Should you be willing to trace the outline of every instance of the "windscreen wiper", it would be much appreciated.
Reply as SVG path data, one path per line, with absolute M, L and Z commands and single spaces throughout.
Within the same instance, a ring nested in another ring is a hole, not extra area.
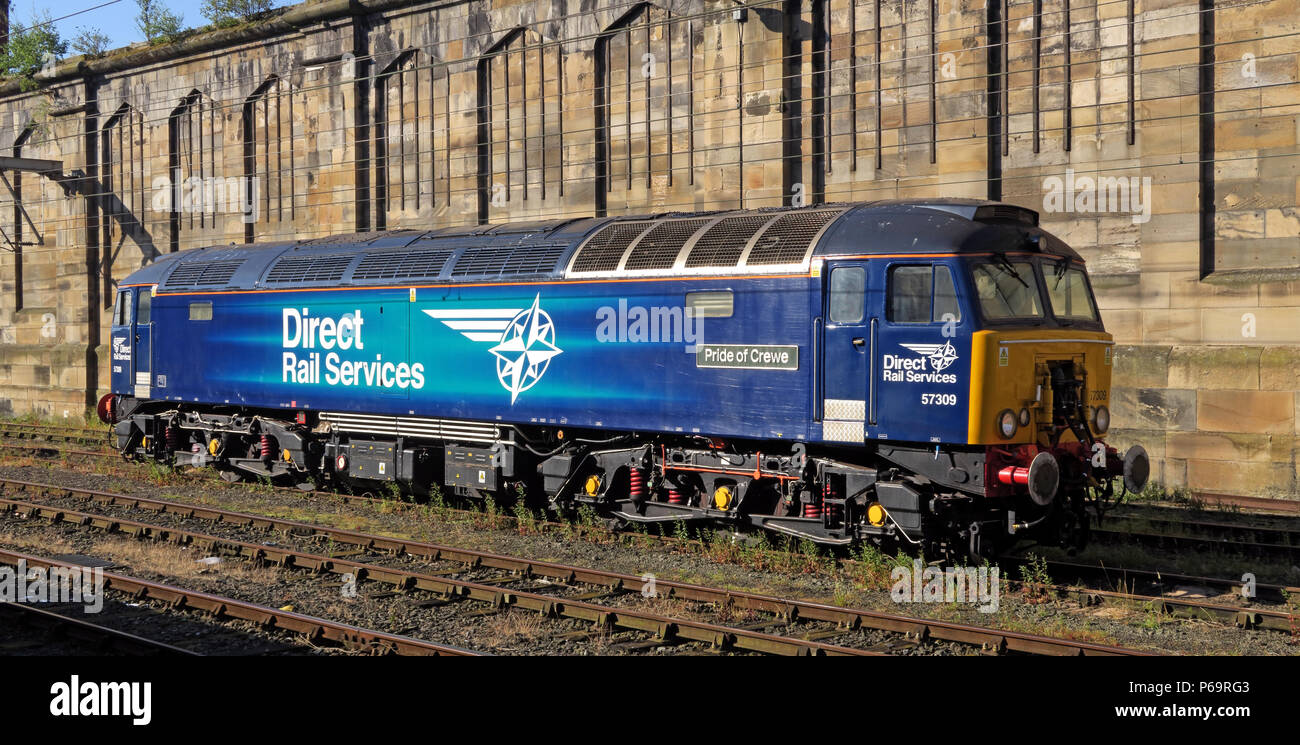
M 1056 280 L 1056 286 L 1058 286 L 1067 269 L 1067 263 L 1064 259 L 1057 262 L 1054 268 L 1054 277 Z
M 1068 264 L 1066 260 L 1062 260 L 1057 262 L 1053 270 L 1054 280 L 1053 290 L 1058 289 L 1065 275 Z M 1068 318 L 1064 318 L 1057 316 L 1058 323 L 1063 326 L 1069 326 L 1073 325 L 1073 321 Z M 1067 294 L 1067 313 L 1069 305 L 1069 299 Z M 1055 315 L 1054 307 L 1053 311 Z
M 1003 268 L 1007 271 L 1026 288 L 1030 286 L 1022 277 L 1014 267 L 1012 263 L 1006 258 L 1005 254 L 995 254 L 995 260 L 999 266 Z

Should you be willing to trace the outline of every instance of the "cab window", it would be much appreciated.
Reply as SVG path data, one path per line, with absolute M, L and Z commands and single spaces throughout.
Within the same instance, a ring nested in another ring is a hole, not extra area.
M 1037 279 L 1032 263 L 1026 262 L 999 261 L 1001 262 L 976 264 L 972 269 L 975 287 L 981 310 L 986 319 L 995 320 L 1022 318 L 1043 318 L 1043 311 Z
M 152 293 L 146 289 L 142 289 L 137 292 L 136 315 L 136 322 L 139 324 L 147 324 L 151 322 L 151 309 Z
M 121 291 L 117 293 L 116 303 L 114 307 L 113 324 L 119 326 L 129 325 L 130 321 L 130 310 L 131 312 L 130 296 L 128 291 Z
M 889 285 L 889 320 L 896 323 L 925 323 L 960 320 L 960 311 L 953 278 L 950 270 L 946 265 L 899 265 L 891 270 Z
M 1044 264 L 1044 276 L 1053 313 L 1057 318 L 1071 320 L 1099 321 L 1097 312 L 1085 273 L 1078 268 L 1070 268 L 1066 262 L 1059 262 L 1052 266 Z
M 836 323 L 861 323 L 865 314 L 865 269 L 861 267 L 838 267 L 832 270 L 830 280 L 830 321 Z

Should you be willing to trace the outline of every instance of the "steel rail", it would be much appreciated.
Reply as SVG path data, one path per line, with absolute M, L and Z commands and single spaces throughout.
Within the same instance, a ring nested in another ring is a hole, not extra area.
M 769 613 L 790 621 L 802 620 L 832 623 L 842 629 L 872 628 L 911 636 L 976 645 L 989 650 L 1062 655 L 1129 655 L 1146 653 L 1124 648 L 990 628 L 829 605 L 659 579 L 649 580 L 623 573 L 513 557 L 476 550 L 375 535 L 284 519 L 169 501 L 0 478 L 0 489 L 7 492 L 10 486 L 68 496 L 83 495 L 113 505 L 289 533 L 300 536 L 317 536 L 359 548 L 408 555 L 430 561 L 452 561 L 471 567 L 487 567 L 516 573 L 523 577 L 539 576 L 569 584 L 582 583 L 618 591 L 641 592 L 653 581 L 652 590 L 660 597 L 672 597 Z M 339 569 L 346 566 L 360 578 L 366 576 L 447 595 L 463 594 L 496 604 L 511 602 L 545 612 L 562 612 L 572 603 L 543 595 L 520 592 L 412 572 L 193 533 L 195 537 L 238 547 L 256 557 L 283 563 L 303 561 L 306 568 L 344 573 Z M 0 499 L 5 511 L 24 510 L 51 519 L 67 521 L 69 516 L 105 527 L 134 525 L 137 532 L 158 531 L 168 536 L 188 533 L 89 513 L 80 513 L 13 499 Z M 616 612 L 606 606 L 578 604 L 579 617 L 594 620 L 593 615 Z M 773 637 L 785 644 L 793 643 L 811 650 L 813 642 Z M 756 632 L 716 627 L 745 636 Z
M 431 656 L 477 656 L 483 653 L 310 616 L 110 572 L 102 572 L 104 587 L 133 597 L 158 601 L 175 608 L 186 608 L 253 622 L 263 627 L 304 634 L 309 640 L 325 640 L 351 648 L 368 648 L 380 653 Z M 28 567 L 53 568 L 83 568 L 78 565 L 0 548 L 0 563 L 16 566 L 22 560 Z

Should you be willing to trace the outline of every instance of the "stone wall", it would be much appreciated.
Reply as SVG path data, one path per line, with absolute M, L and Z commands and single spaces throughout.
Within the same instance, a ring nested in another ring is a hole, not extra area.
M 0 85 L 0 154 L 62 160 L 64 178 L 9 172 L 25 212 L 0 188 L 0 224 L 8 238 L 0 264 L 0 412 L 76 410 L 96 401 L 108 381 L 103 343 L 117 280 L 161 253 L 204 245 L 322 236 L 336 233 L 585 215 L 727 208 L 932 195 L 999 198 L 1043 211 L 1043 222 L 1088 258 L 1107 326 L 1116 335 L 1115 440 L 1145 442 L 1163 483 L 1231 493 L 1295 495 L 1300 343 L 1300 160 L 1297 155 L 1300 97 L 1300 7 L 1292 2 L 985 0 L 817 0 L 813 2 L 498 0 L 411 3 L 388 0 L 327 0 L 294 6 L 254 24 L 62 63 L 35 91 Z M 243 183 L 255 184 L 253 215 L 242 214 Z

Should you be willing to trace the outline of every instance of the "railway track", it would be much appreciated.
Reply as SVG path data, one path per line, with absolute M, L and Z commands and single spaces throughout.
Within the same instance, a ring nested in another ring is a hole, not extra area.
M 111 572 L 103 572 L 103 588 L 136 599 L 146 599 L 159 602 L 172 609 L 197 611 L 218 618 L 230 618 L 253 622 L 263 628 L 298 634 L 315 643 L 330 643 L 352 649 L 369 651 L 376 654 L 392 654 L 434 656 L 473 656 L 479 654 L 472 651 L 315 617 Z M 81 565 L 0 548 L 0 564 L 18 567 L 20 560 L 28 567 L 81 569 Z
M 300 539 L 321 539 L 362 552 L 407 557 L 435 567 L 420 571 L 379 564 L 371 555 L 357 560 L 246 541 L 164 525 L 149 524 L 110 515 L 83 512 L 23 499 L 0 499 L 0 512 L 179 543 L 199 545 L 221 553 L 306 571 L 353 575 L 358 581 L 378 582 L 403 591 L 420 590 L 448 600 L 461 598 L 478 601 L 492 608 L 520 608 L 551 616 L 588 621 L 595 625 L 649 632 L 654 638 L 702 642 L 715 648 L 778 654 L 885 654 L 892 650 L 878 645 L 865 648 L 832 645 L 821 640 L 857 635 L 866 630 L 886 633 L 913 642 L 936 641 L 975 646 L 983 651 L 1062 655 L 1119 655 L 1142 654 L 1134 650 L 1070 640 L 807 602 L 689 584 L 374 535 L 220 509 L 86 490 L 6 480 L 0 482 L 6 493 L 20 485 L 28 492 L 45 488 L 56 494 L 90 499 L 100 504 L 240 527 L 275 531 Z M 759 622 L 732 627 L 692 618 L 668 617 L 636 607 L 641 597 L 689 601 L 698 611 L 702 605 L 731 615 L 740 610 L 759 617 Z M 498 576 L 475 580 L 457 579 L 459 572 L 487 569 Z M 590 591 L 575 595 L 555 594 L 554 589 L 571 592 L 580 586 Z M 437 568 L 438 564 L 459 565 L 460 571 Z
M 24 452 L 36 457 L 82 457 L 94 459 L 121 459 L 120 454 L 110 451 L 67 450 L 36 445 L 25 445 L 0 442 L 0 450 L 17 451 Z
M 10 626 L 10 634 L 14 635 L 13 625 L 24 627 L 44 646 L 54 640 L 67 640 L 78 646 L 86 646 L 91 654 L 112 651 L 130 655 L 165 655 L 200 656 L 195 651 L 174 645 L 162 640 L 126 632 L 108 626 L 102 618 L 96 617 L 94 621 L 85 616 L 78 618 L 56 610 L 27 603 L 7 602 L 0 604 L 0 614 Z
M 1231 543 L 1257 544 L 1300 547 L 1300 522 L 1293 519 L 1272 519 L 1256 516 L 1249 522 L 1234 520 L 1215 520 L 1184 514 L 1126 512 L 1118 514 L 1108 513 L 1104 522 L 1109 525 L 1118 524 L 1132 532 L 1141 532 L 1145 528 L 1165 534 L 1178 534 L 1224 541 Z
M 87 445 L 107 445 L 112 431 L 108 427 L 98 428 L 75 427 L 17 422 L 0 420 L 0 437 L 23 440 L 34 440 L 38 441 L 72 443 Z
M 1137 606 L 1173 617 L 1198 619 L 1227 624 L 1242 629 L 1257 629 L 1297 634 L 1297 618 L 1290 608 L 1263 607 L 1231 604 L 1216 600 L 1170 596 L 1166 594 L 1171 588 L 1187 585 L 1220 589 L 1227 593 L 1241 590 L 1241 581 L 1146 570 L 1051 561 L 1048 567 L 1054 577 L 1068 577 L 1083 584 L 1047 584 L 1038 589 L 1055 597 L 1072 598 L 1085 605 L 1118 604 Z M 1207 530 L 1219 525 L 1246 533 L 1253 530 L 1255 536 L 1294 535 L 1293 530 L 1157 517 L 1160 524 L 1197 526 Z M 1300 588 L 1259 582 L 1256 586 L 1255 600 L 1276 605 L 1300 596 Z M 318 495 L 371 505 L 403 505 L 407 504 L 363 495 L 318 491 Z M 1007 556 L 999 560 L 1006 568 L 1025 566 L 1027 559 Z M 675 536 L 637 536 L 674 544 L 694 543 Z M 1160 546 L 1180 537 L 1151 536 L 1149 545 Z M 70 454 L 117 458 L 116 454 L 74 451 L 61 451 Z M 1121 520 L 1151 520 L 1143 516 L 1126 514 L 1114 517 Z M 276 486 L 278 491 L 300 495 L 297 489 Z M 1116 542 L 1131 533 L 1114 531 Z M 482 516 L 472 511 L 451 510 L 469 516 Z M 561 523 L 544 523 L 556 529 L 564 527 Z M 1119 591 L 1112 588 L 1117 586 L 1141 591 Z M 853 566 L 853 560 L 841 559 L 842 565 Z M 499 519 L 514 520 L 510 515 L 498 515 Z M 1223 547 L 1223 541 L 1213 541 L 1216 547 Z M 22 482 L 13 482 L 20 490 Z
M 1125 508 L 1158 509 L 1185 511 L 1189 509 L 1189 502 L 1195 509 L 1208 509 L 1234 513 L 1265 513 L 1285 517 L 1300 517 L 1300 500 L 1283 499 L 1199 492 L 1194 492 L 1177 501 L 1131 502 L 1124 503 Z
M 556 597 L 504 587 L 506 580 L 527 580 L 507 574 L 482 581 L 463 581 L 443 574 L 418 572 L 379 566 L 371 563 L 242 541 L 165 526 L 79 512 L 25 502 L 0 500 L 0 510 L 28 517 L 42 517 L 54 523 L 69 523 L 127 535 L 201 547 L 210 552 L 274 565 L 284 569 L 355 577 L 357 584 L 378 583 L 402 591 L 424 591 L 448 601 L 467 599 L 487 604 L 490 609 L 520 608 L 551 616 L 592 622 L 597 629 L 611 628 L 651 634 L 650 647 L 673 640 L 707 643 L 715 647 L 773 654 L 808 655 L 884 655 L 881 651 L 856 649 L 768 633 L 757 629 L 729 627 L 680 617 L 669 617 L 649 612 L 584 602 L 588 599 L 625 594 L 618 588 L 606 588 L 605 592 L 583 594 L 579 599 Z M 569 588 L 573 582 L 559 582 L 554 585 Z M 386 597 L 383 592 L 371 597 Z
M 1238 555 L 1255 559 L 1280 561 L 1300 566 L 1300 544 L 1280 544 L 1249 541 L 1237 541 L 1220 537 L 1192 535 L 1184 533 L 1137 530 L 1120 530 L 1107 527 L 1094 527 L 1089 530 L 1094 541 L 1108 545 L 1135 544 L 1148 548 L 1176 552 L 1218 552 Z M 1190 523 L 1178 523 L 1185 526 Z
M 1243 583 L 1234 580 L 1050 560 L 1046 560 L 1042 565 L 1054 579 L 1068 578 L 1078 584 L 1035 583 L 1017 582 L 1021 586 L 1034 585 L 1033 589 L 1057 597 L 1073 598 L 1083 605 L 1123 605 L 1140 608 L 1172 617 L 1202 620 L 1229 625 L 1243 630 L 1258 629 L 1295 635 L 1300 634 L 1300 615 L 1285 604 L 1289 598 L 1300 597 L 1300 588 L 1274 584 L 1256 583 L 1254 600 L 1272 603 L 1275 607 L 1262 607 L 1255 605 L 1237 605 L 1222 601 L 1169 595 L 1179 587 L 1217 589 L 1224 593 L 1240 593 Z M 1001 557 L 998 562 L 1005 567 L 1028 567 L 1032 560 L 1022 557 Z M 1095 585 L 1119 586 L 1130 591 L 1099 589 Z

